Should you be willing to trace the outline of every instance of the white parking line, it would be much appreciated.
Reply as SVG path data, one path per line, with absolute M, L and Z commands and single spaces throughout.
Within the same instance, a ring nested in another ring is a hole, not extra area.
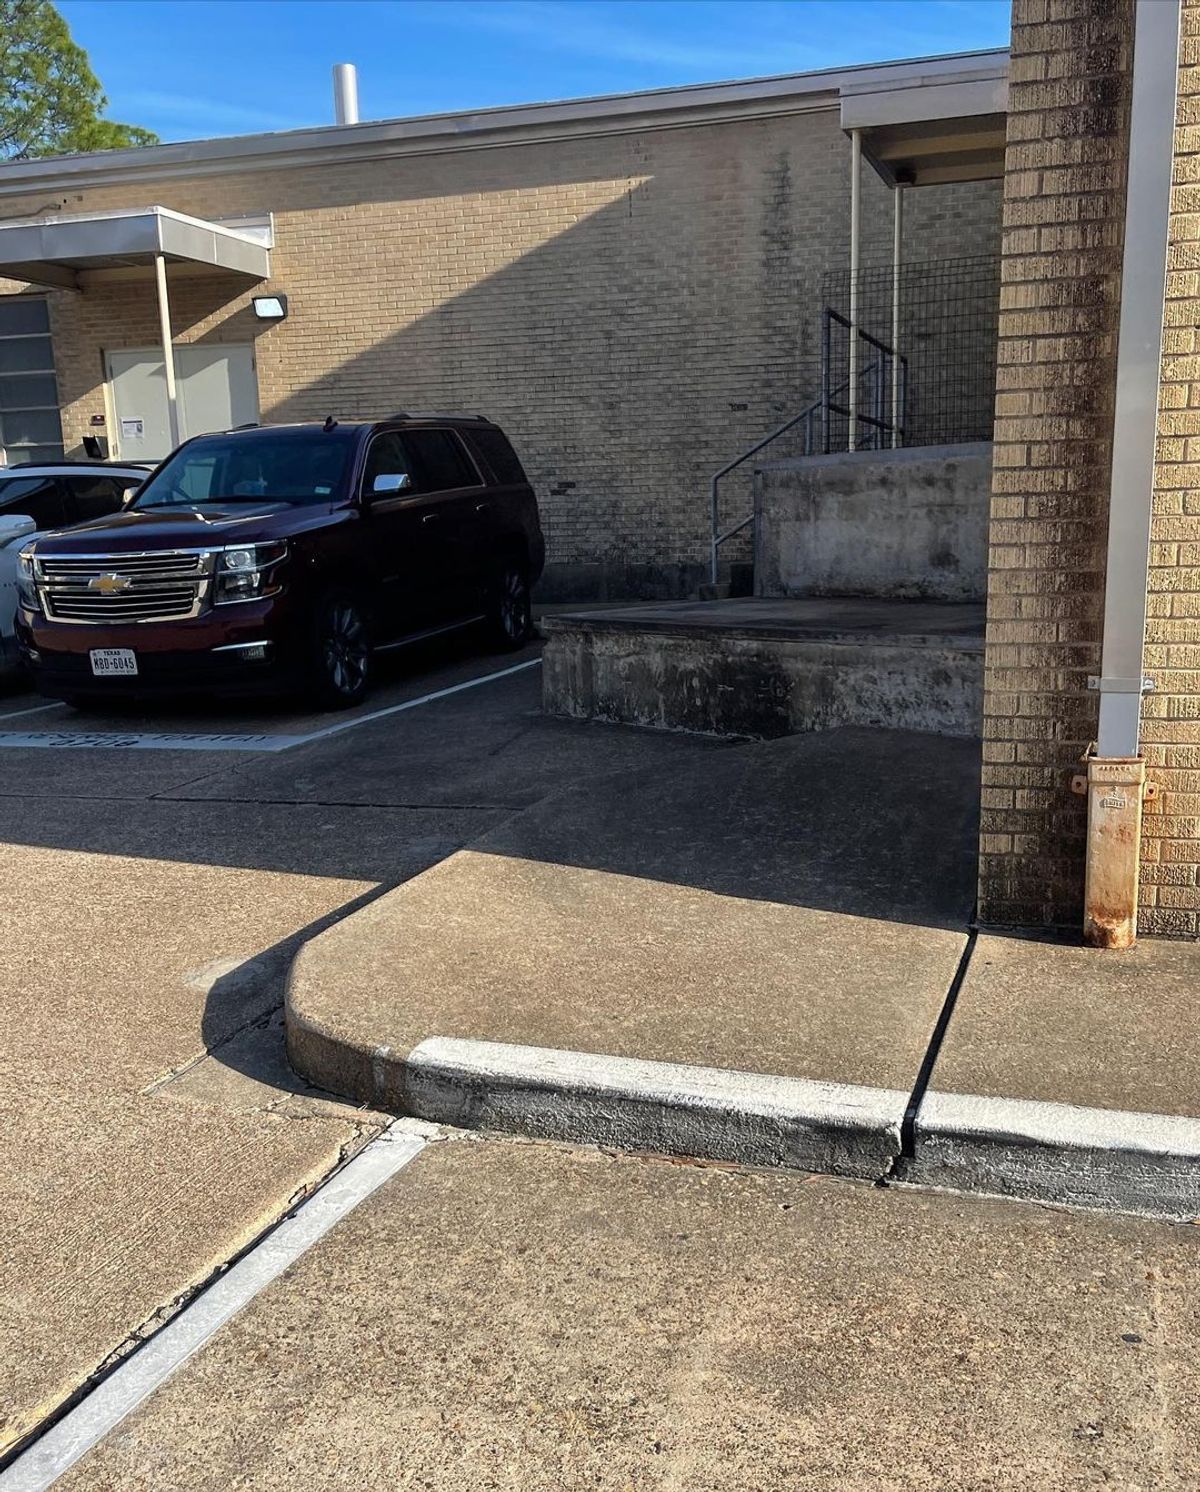
M 61 701 L 53 701 L 38 706 L 17 710 L 0 715 L 0 724 L 7 720 L 52 710 L 59 710 L 67 708 Z
M 444 688 L 410 700 L 316 730 L 298 738 L 294 744 L 304 744 L 348 731 L 364 724 L 438 700 L 491 681 L 507 677 L 541 665 L 542 658 L 534 659 Z
M 120 1423 L 212 1337 L 225 1324 L 360 1203 L 419 1154 L 435 1131 L 415 1120 L 396 1120 L 299 1208 L 137 1350 L 0 1475 L 0 1492 L 43 1492 Z
M 269 752 L 278 753 L 349 731 L 358 727 L 542 665 L 539 657 L 389 706 L 302 734 L 233 733 L 80 731 L 9 732 L 3 730 L 4 720 L 25 712 L 16 712 L 11 716 L 0 716 L 0 749 L 159 750 Z

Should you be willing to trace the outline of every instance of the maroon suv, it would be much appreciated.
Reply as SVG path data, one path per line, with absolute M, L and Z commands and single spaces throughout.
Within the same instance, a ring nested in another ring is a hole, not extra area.
M 326 706 L 346 706 L 361 700 L 369 685 L 374 653 L 459 627 L 481 624 L 499 647 L 518 648 L 531 634 L 530 589 L 544 566 L 544 548 L 535 496 L 509 441 L 496 425 L 481 417 L 404 414 L 385 421 L 245 428 L 188 440 L 152 473 L 122 513 L 36 538 L 21 553 L 17 631 L 40 690 L 71 702 L 142 693 L 300 686 Z

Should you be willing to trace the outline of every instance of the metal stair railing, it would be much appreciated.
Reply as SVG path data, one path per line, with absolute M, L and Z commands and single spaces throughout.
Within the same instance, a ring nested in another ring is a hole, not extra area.
M 720 546 L 755 523 L 758 512 L 757 490 L 751 514 L 726 530 L 720 529 L 720 484 L 723 479 L 770 444 L 803 423 L 803 456 L 815 453 L 814 428 L 819 419 L 823 453 L 831 452 L 830 414 L 849 415 L 849 405 L 838 402 L 849 392 L 849 377 L 835 389 L 828 388 L 831 362 L 831 324 L 836 322 L 850 329 L 850 321 L 829 307 L 823 315 L 822 344 L 822 395 L 717 471 L 710 480 L 710 583 L 718 584 Z M 868 428 L 856 448 L 879 448 L 884 434 L 890 432 L 898 438 L 894 443 L 903 444 L 904 425 L 887 419 L 885 398 L 894 366 L 898 368 L 901 394 L 898 409 L 905 411 L 907 395 L 907 358 L 860 328 L 856 334 L 878 352 L 878 356 L 858 370 L 858 381 L 869 385 L 870 400 L 866 407 L 875 410 L 872 414 L 864 413 L 861 403 L 856 412 L 857 421 Z

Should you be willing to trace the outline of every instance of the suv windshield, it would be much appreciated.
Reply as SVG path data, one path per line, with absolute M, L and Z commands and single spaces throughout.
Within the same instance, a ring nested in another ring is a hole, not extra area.
M 329 504 L 342 483 L 353 447 L 349 432 L 316 430 L 251 431 L 199 437 L 178 450 L 142 488 L 131 507 L 139 509 L 235 502 L 285 502 L 291 504 Z

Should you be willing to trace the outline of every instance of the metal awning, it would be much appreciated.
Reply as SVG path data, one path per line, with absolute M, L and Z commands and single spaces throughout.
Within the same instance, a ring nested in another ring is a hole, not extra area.
M 890 186 L 898 182 L 919 186 L 999 178 L 1003 175 L 1007 102 L 1007 70 L 993 61 L 985 65 L 935 79 L 906 79 L 898 85 L 871 79 L 840 90 L 840 113 L 843 130 L 859 132 L 864 156 Z
M 194 218 L 158 205 L 144 208 L 0 221 L 0 276 L 52 287 L 80 289 L 80 274 L 142 267 L 153 268 L 157 261 L 184 265 L 203 272 L 226 272 L 258 282 L 269 277 L 271 237 L 269 224 L 241 222 L 236 226 Z

